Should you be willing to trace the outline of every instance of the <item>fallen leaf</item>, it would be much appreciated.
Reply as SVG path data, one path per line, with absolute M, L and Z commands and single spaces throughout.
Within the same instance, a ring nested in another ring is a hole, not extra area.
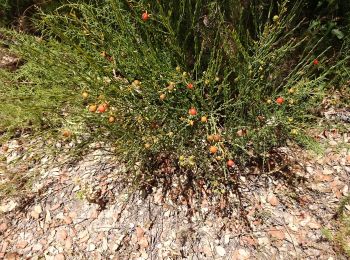
M 70 225 L 72 222 L 72 218 L 68 216 L 65 216 L 63 219 L 65 224 Z
M 48 210 L 47 209 L 45 217 L 45 221 L 46 223 L 50 223 L 52 221 L 50 211 Z
M 143 236 L 138 242 L 139 246 L 140 244 L 141 249 L 143 249 L 147 248 L 149 244 L 148 243 L 147 237 L 145 236 Z
M 145 232 L 141 227 L 137 226 L 136 229 L 137 240 L 139 241 L 144 235 Z
M 43 213 L 42 212 L 42 207 L 40 205 L 36 205 L 35 207 L 34 205 L 34 211 L 38 213 L 39 214 Z
M 31 217 L 35 219 L 38 219 L 39 217 L 39 213 L 38 213 L 35 211 L 31 211 L 30 214 Z
M 270 194 L 267 199 L 269 203 L 273 206 L 277 206 L 279 204 L 279 200 L 277 198 L 274 194 Z
M 56 239 L 60 241 L 61 242 L 65 242 L 65 241 L 67 237 L 67 232 L 64 230 L 59 230 L 56 235 Z
M 60 254 L 55 255 L 54 260 L 65 260 L 65 258 L 64 254 L 60 253 Z
M 218 255 L 222 257 L 226 255 L 226 250 L 221 246 L 216 246 L 216 248 L 215 248 Z
M 7 260 L 18 260 L 20 259 L 18 254 L 16 253 L 8 253 L 6 254 L 4 259 Z
M 16 247 L 20 249 L 24 249 L 28 244 L 28 242 L 23 240 L 23 241 L 18 242 L 16 245 Z
M 2 232 L 6 231 L 8 227 L 6 223 L 1 223 L 0 226 L 0 232 Z
M 242 249 L 235 250 L 233 254 L 231 259 L 234 260 L 248 260 L 250 257 L 250 252 L 246 250 L 241 248 Z
M 282 230 L 276 229 L 272 229 L 274 230 L 269 230 L 268 233 L 270 236 L 276 239 L 280 240 L 285 239 L 285 234 Z
M 12 200 L 9 201 L 4 203 L 0 206 L 0 212 L 5 212 L 3 213 L 9 212 L 15 209 L 18 204 Z

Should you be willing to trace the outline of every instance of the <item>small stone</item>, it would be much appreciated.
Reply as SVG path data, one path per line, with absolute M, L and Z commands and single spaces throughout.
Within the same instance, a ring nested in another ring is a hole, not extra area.
M 64 254 L 60 253 L 60 254 L 55 255 L 54 260 L 65 260 L 65 258 Z
M 216 248 L 215 248 L 218 255 L 222 257 L 226 255 L 226 250 L 221 246 L 216 246 Z

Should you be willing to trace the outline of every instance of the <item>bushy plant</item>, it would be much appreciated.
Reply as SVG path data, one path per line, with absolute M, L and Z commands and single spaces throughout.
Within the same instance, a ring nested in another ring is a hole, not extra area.
M 50 94 L 37 102 L 49 105 L 58 103 L 60 108 L 50 109 L 50 113 L 62 114 L 62 106 L 65 110 L 55 127 L 70 130 L 69 136 L 82 136 L 87 132 L 97 140 L 108 140 L 114 143 L 119 156 L 134 169 L 136 164 L 143 176 L 152 177 L 157 175 L 155 168 L 162 168 L 161 176 L 181 171 L 196 179 L 204 179 L 213 184 L 225 184 L 235 178 L 234 170 L 241 169 L 251 157 L 264 157 L 272 147 L 284 145 L 289 138 L 302 143 L 304 139 L 304 130 L 312 121 L 313 115 L 327 88 L 328 77 L 345 59 L 333 64 L 329 64 L 326 54 L 330 47 L 321 48 L 324 37 L 306 30 L 307 21 L 301 19 L 302 0 L 288 6 L 286 0 L 274 5 L 266 5 L 263 1 L 247 6 L 236 0 L 219 1 L 199 0 L 165 1 L 127 1 L 110 0 L 96 4 L 80 2 L 64 5 L 51 13 L 42 15 L 37 21 L 37 27 L 42 33 L 42 37 L 37 38 L 11 34 L 15 39 L 11 47 L 28 62 L 17 73 L 18 90 L 30 91 L 37 98 L 36 90 Z M 20 80 L 30 81 L 31 85 L 20 84 Z M 53 95 L 51 104 L 49 95 Z

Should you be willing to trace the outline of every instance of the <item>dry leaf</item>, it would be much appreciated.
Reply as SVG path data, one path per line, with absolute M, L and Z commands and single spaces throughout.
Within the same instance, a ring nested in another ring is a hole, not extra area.
M 272 237 L 276 239 L 281 240 L 285 239 L 285 233 L 281 230 L 276 229 L 268 231 L 268 234 Z
M 138 242 L 139 246 L 140 244 L 141 249 L 143 249 L 147 248 L 149 244 L 148 243 L 147 237 L 145 236 L 143 236 Z
M 35 207 L 34 205 L 34 211 L 38 213 L 39 214 L 43 213 L 42 212 L 42 209 L 40 205 L 36 205 Z
M 137 225 L 136 230 L 137 240 L 140 241 L 144 236 L 145 231 L 140 227 L 138 226 Z
M 217 246 L 216 249 L 217 254 L 222 257 L 225 256 L 226 252 L 226 250 L 221 246 Z
M 278 199 L 277 198 L 274 194 L 269 194 L 267 199 L 269 203 L 273 206 L 277 206 L 279 203 Z

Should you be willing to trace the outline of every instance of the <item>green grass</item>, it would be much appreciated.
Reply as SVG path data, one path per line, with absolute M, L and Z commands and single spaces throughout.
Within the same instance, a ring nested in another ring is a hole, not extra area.
M 341 201 L 340 206 L 338 211 L 338 215 L 339 219 L 337 223 L 337 228 L 333 233 L 331 230 L 325 229 L 322 230 L 323 235 L 331 242 L 332 242 L 337 251 L 341 254 L 344 254 L 350 257 L 350 219 L 349 210 L 345 210 L 345 206 L 350 204 L 350 195 L 348 195 Z

